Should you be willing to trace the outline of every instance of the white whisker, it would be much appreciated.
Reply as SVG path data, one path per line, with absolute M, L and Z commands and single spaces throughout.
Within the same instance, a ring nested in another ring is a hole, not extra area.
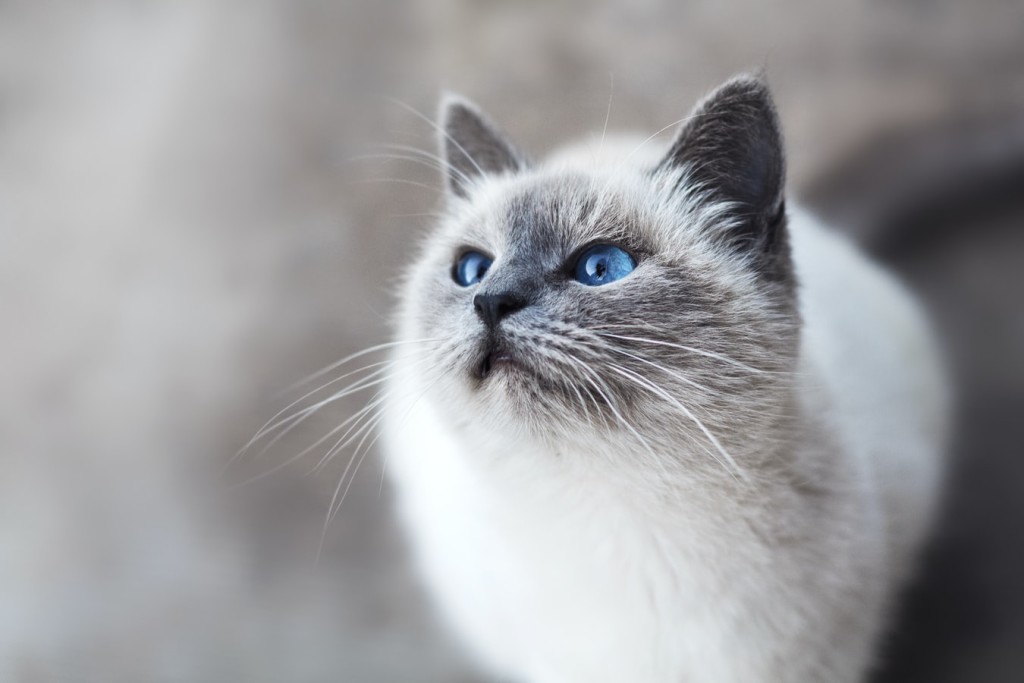
M 715 359 L 735 366 L 755 374 L 771 374 L 771 372 L 751 366 L 721 354 L 716 353 L 681 344 L 659 340 L 597 331 L 600 328 L 594 328 L 594 333 L 601 336 L 624 340 L 663 346 L 679 349 L 695 354 Z
M 749 478 L 718 440 L 694 414 L 673 396 L 657 385 L 629 370 L 614 364 L 609 364 L 614 371 L 623 376 L 632 378 L 634 382 L 669 401 L 687 417 L 692 420 L 727 461 L 734 471 L 729 473 L 735 478 L 737 474 L 745 481 L 749 482 Z M 725 463 L 719 462 L 725 468 Z
M 378 376 L 390 369 L 395 361 L 385 361 L 371 365 L 388 365 L 338 391 L 326 398 L 270 425 L 266 425 L 251 439 L 249 444 L 229 461 L 229 466 L 244 454 L 248 448 L 264 436 L 287 424 L 285 428 L 264 445 L 257 457 L 262 457 L 277 443 L 322 408 L 343 398 L 386 382 L 399 373 L 394 373 Z M 329 382 L 291 404 L 293 406 L 305 398 L 342 379 L 347 375 L 343 376 Z M 411 367 L 415 367 L 427 361 L 430 357 L 425 357 L 415 362 Z M 417 353 L 421 353 L 428 350 L 421 350 Z M 281 410 L 278 415 L 285 411 Z
M 365 439 L 376 425 L 383 419 L 385 409 L 381 409 L 360 431 L 364 430 L 369 424 L 369 430 L 357 446 L 336 487 L 332 496 L 325 519 L 317 554 L 317 563 L 321 556 L 328 526 L 340 510 L 358 470 L 366 456 L 379 437 L 380 433 L 368 444 L 356 463 L 347 484 L 345 484 L 349 469 L 359 453 Z M 400 420 L 404 422 L 419 399 L 429 391 L 443 376 L 440 372 L 437 377 L 420 393 Z M 380 399 L 381 402 L 387 399 L 391 394 L 387 394 Z M 358 431 L 352 438 L 358 435 Z
M 600 376 L 580 360 L 577 365 L 583 369 L 590 377 L 586 380 L 604 400 L 611 411 L 621 425 L 636 437 L 639 442 L 652 457 L 652 461 L 660 466 L 664 473 L 668 474 L 653 448 L 650 444 L 621 414 L 610 395 L 601 389 L 591 378 L 595 379 L 611 393 L 611 390 Z
M 397 99 L 391 98 L 391 101 L 395 104 L 402 107 L 428 124 L 444 137 L 444 138 L 453 145 L 472 163 L 476 170 L 481 176 L 486 175 L 484 171 L 464 147 L 439 125 L 431 119 L 411 106 Z
M 610 345 L 606 348 L 611 351 L 628 357 L 666 373 L 670 374 L 677 379 L 706 393 L 713 396 L 718 396 L 718 393 L 703 385 L 682 375 L 673 373 L 669 370 L 661 365 L 649 360 L 616 347 Z
M 410 340 L 402 340 L 383 343 L 375 345 L 349 355 L 302 379 L 285 389 L 284 393 L 288 393 L 303 385 L 320 377 L 355 359 L 374 352 L 401 346 L 417 344 L 439 342 L 445 339 L 438 337 L 433 338 L 425 338 Z
M 242 455 L 265 435 L 280 426 L 284 422 L 294 418 L 294 415 L 284 419 L 280 422 L 274 422 L 283 414 L 303 401 L 335 383 L 355 374 L 383 365 L 390 365 L 393 361 L 380 361 L 349 372 L 339 377 L 329 381 L 310 391 L 290 403 L 279 411 L 266 422 L 242 448 L 237 451 L 233 457 L 232 461 Z M 383 368 L 353 383 L 347 389 L 388 369 Z
M 394 144 L 383 145 L 386 148 L 417 155 L 423 159 L 434 162 L 434 168 L 442 173 L 447 172 L 453 172 L 463 181 L 468 183 L 472 179 L 459 169 L 453 166 L 449 166 L 445 159 L 439 155 L 431 153 L 413 146 Z
M 614 76 L 613 72 L 609 72 L 609 96 L 605 119 L 603 127 L 599 150 L 599 155 L 603 150 L 611 113 L 614 90 Z

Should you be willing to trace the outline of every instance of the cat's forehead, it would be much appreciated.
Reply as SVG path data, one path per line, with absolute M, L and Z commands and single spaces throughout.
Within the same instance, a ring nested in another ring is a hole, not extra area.
M 457 221 L 460 239 L 502 250 L 513 250 L 519 248 L 562 250 L 597 241 L 607 241 L 649 244 L 656 239 L 656 218 L 650 210 L 650 198 L 639 196 L 639 190 L 621 179 L 588 175 L 582 173 L 548 172 L 495 180 L 479 188 L 472 203 Z

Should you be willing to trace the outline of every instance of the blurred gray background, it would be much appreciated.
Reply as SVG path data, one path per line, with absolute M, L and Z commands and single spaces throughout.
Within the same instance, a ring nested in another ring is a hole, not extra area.
M 299 394 L 283 392 L 292 382 L 354 351 L 387 339 L 393 284 L 437 207 L 438 173 L 418 164 L 354 158 L 391 142 L 433 151 L 434 131 L 392 97 L 432 117 L 440 89 L 456 89 L 476 100 L 534 155 L 572 137 L 601 130 L 610 101 L 610 129 L 653 132 L 685 115 L 696 99 L 734 72 L 765 67 L 775 89 L 788 141 L 792 190 L 837 216 L 923 295 L 945 337 L 960 388 L 961 427 L 949 504 L 942 531 L 883 656 L 878 681 L 1018 681 L 1024 679 L 1024 428 L 1024 300 L 1021 182 L 989 202 L 998 210 L 915 216 L 890 235 L 855 210 L 874 182 L 897 188 L 921 167 L 900 168 L 883 133 L 931 130 L 937 120 L 1013 120 L 1024 108 L 1024 5 L 1018 0 L 858 2 L 809 0 L 592 3 L 484 0 L 273 1 L 189 0 L 42 2 L 0 0 L 0 617 L 0 680 L 18 682 L 477 681 L 437 624 L 407 565 L 375 452 L 364 462 L 316 561 L 325 514 L 349 452 L 314 477 L 305 475 L 318 456 L 241 489 L 225 489 L 224 463 L 271 416 Z M 369 391 L 325 410 L 267 451 L 228 471 L 230 481 L 267 471 L 319 438 L 373 395 Z M 853 191 L 851 177 L 866 178 L 869 189 Z

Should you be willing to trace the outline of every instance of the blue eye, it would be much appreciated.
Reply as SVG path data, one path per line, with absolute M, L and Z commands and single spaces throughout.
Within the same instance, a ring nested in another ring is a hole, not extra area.
M 607 284 L 623 278 L 635 269 L 636 263 L 632 256 L 622 249 L 612 245 L 596 245 L 583 252 L 578 259 L 575 269 L 575 279 L 583 284 L 590 286 L 598 286 Z
M 453 278 L 460 286 L 467 287 L 476 284 L 483 278 L 493 261 L 479 252 L 470 251 L 462 255 L 457 262 L 453 271 Z

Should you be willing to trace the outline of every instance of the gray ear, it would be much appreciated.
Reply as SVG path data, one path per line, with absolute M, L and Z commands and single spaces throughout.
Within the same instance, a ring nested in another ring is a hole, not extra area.
M 689 170 L 688 180 L 710 193 L 713 200 L 731 202 L 739 224 L 729 237 L 739 248 L 767 252 L 784 248 L 784 160 L 779 122 L 768 86 L 760 77 L 741 76 L 729 81 L 703 100 L 684 124 L 658 169 L 685 168 Z
M 445 95 L 441 103 L 441 145 L 449 190 L 456 195 L 465 198 L 469 195 L 471 183 L 485 175 L 492 174 L 513 173 L 527 167 L 526 158 L 488 118 L 473 103 L 454 95 Z

